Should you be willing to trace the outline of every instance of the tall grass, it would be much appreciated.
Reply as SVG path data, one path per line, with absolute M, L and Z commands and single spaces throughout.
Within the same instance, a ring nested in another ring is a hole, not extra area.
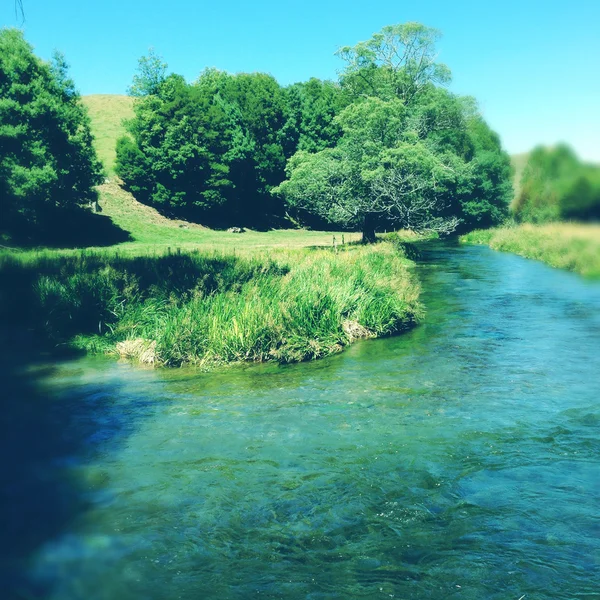
M 468 243 L 485 244 L 496 250 L 512 252 L 525 257 L 542 261 L 554 267 L 573 271 L 587 277 L 600 278 L 600 226 L 594 225 L 563 223 L 545 225 L 535 225 L 525 224 L 514 227 L 475 231 L 461 237 L 461 241 Z
M 318 358 L 338 351 L 358 337 L 387 336 L 411 326 L 420 318 L 419 290 L 404 254 L 388 242 L 371 247 L 347 247 L 340 249 L 272 250 L 243 255 L 192 252 L 155 257 L 123 258 L 110 253 L 52 254 L 0 257 L 0 312 L 1 318 L 33 326 L 54 343 L 71 343 L 91 351 L 111 351 L 164 365 L 201 364 L 272 360 L 292 362 Z

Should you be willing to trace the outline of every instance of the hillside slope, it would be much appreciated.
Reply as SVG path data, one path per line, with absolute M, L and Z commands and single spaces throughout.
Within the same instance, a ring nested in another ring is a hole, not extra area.
M 91 95 L 82 97 L 83 102 L 88 109 L 91 120 L 91 126 L 95 141 L 96 151 L 106 170 L 108 175 L 113 175 L 116 155 L 115 147 L 117 139 L 125 133 L 125 129 L 123 125 L 123 120 L 133 118 L 133 97 L 121 95 L 103 95 Z

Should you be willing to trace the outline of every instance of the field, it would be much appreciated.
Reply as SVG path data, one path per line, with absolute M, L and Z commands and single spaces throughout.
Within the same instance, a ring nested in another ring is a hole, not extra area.
M 525 257 L 542 261 L 552 266 L 576 272 L 587 277 L 600 278 L 600 225 L 591 225 L 564 223 L 543 225 L 534 225 L 526 224 L 515 227 L 475 231 L 461 237 L 461 242 L 485 244 L 496 250 L 512 252 Z
M 410 327 L 420 318 L 419 287 L 401 245 L 387 242 L 376 245 L 350 245 L 337 249 L 288 249 L 251 250 L 242 256 L 229 252 L 177 252 L 161 256 L 120 256 L 110 252 L 77 251 L 66 255 L 53 252 L 0 255 L 0 319 L 15 326 L 21 324 L 54 346 L 67 344 L 93 352 L 108 352 L 154 364 L 174 366 L 190 363 L 205 367 L 230 362 L 276 360 L 283 363 L 319 358 L 337 352 L 356 339 L 389 335 Z

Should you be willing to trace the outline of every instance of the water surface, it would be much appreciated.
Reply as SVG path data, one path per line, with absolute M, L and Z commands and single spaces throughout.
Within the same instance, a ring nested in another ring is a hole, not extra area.
M 258 365 L 207 374 L 191 370 L 149 370 L 101 358 L 72 361 L 30 371 L 16 386 L 17 408 L 6 407 L 10 424 L 1 458 L 10 477 L 2 508 L 13 541 L 4 554 L 3 582 L 14 597 L 58 600 L 167 599 L 338 599 L 361 598 L 564 599 L 600 597 L 600 285 L 532 261 L 480 247 L 431 247 L 419 269 L 427 312 L 426 322 L 405 336 L 356 344 L 340 355 L 313 363 L 288 366 Z

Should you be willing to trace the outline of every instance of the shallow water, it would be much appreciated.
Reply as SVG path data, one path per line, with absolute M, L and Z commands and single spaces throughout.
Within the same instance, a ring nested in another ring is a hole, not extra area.
M 402 337 L 358 343 L 340 355 L 319 362 L 289 366 L 259 365 L 208 374 L 187 370 L 147 370 L 101 358 L 78 360 L 32 369 L 15 389 L 22 389 L 17 410 L 8 406 L 11 428 L 3 443 L 4 472 L 10 474 L 2 507 L 12 541 L 4 555 L 3 581 L 10 597 L 61 599 L 243 599 L 247 598 L 322 599 L 376 598 L 563 599 L 600 597 L 600 285 L 537 263 L 483 247 L 431 247 L 419 269 L 428 313 L 425 323 Z

